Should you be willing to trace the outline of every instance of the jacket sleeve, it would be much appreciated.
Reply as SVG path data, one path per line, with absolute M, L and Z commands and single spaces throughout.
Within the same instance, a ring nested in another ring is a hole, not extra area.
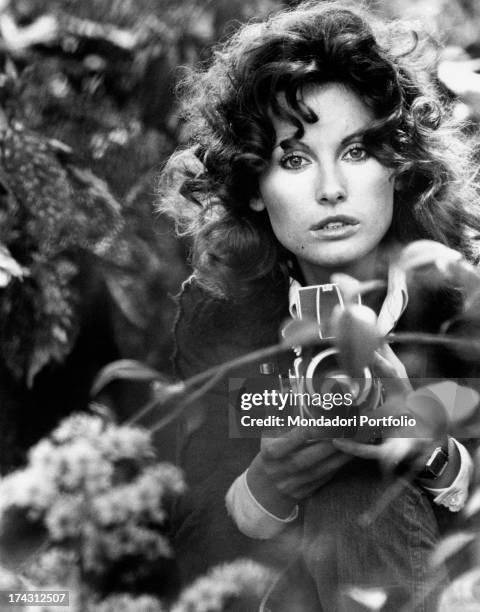
M 237 477 L 247 468 L 259 449 L 259 439 L 240 439 L 230 437 L 228 426 L 228 380 L 223 380 L 194 407 L 195 414 L 187 414 L 183 423 L 181 456 L 189 491 L 177 509 L 174 538 L 181 573 L 184 580 L 190 580 L 200 573 L 204 573 L 209 566 L 244 556 L 275 565 L 285 554 L 277 542 L 260 543 L 247 537 L 240 532 L 226 511 L 225 498 L 228 490 Z M 183 379 L 251 350 L 247 337 L 238 331 L 238 316 L 228 304 L 210 296 L 191 278 L 184 285 L 179 300 L 179 312 L 175 327 L 176 350 L 174 356 L 174 365 L 177 376 Z M 248 376 L 256 372 L 254 368 L 235 372 L 235 376 Z

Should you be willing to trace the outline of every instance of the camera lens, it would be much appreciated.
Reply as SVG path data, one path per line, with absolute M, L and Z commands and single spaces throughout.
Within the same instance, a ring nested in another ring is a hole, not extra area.
M 381 385 L 379 381 L 373 378 L 369 368 L 365 368 L 363 379 L 352 379 L 342 368 L 338 359 L 338 350 L 333 347 L 315 354 L 308 364 L 305 373 L 305 379 L 306 389 L 309 394 L 318 394 L 322 395 L 339 393 L 343 395 L 350 394 L 354 405 L 363 409 L 373 410 L 381 403 Z
M 365 367 L 363 379 L 353 379 L 341 368 L 338 358 L 338 350 L 335 348 L 330 348 L 316 354 L 310 361 L 307 367 L 305 375 L 306 379 L 306 386 L 309 393 L 329 393 L 333 392 L 333 387 L 341 390 L 336 392 L 347 392 L 351 393 L 356 404 L 362 403 L 368 395 L 372 386 L 372 376 L 369 369 Z

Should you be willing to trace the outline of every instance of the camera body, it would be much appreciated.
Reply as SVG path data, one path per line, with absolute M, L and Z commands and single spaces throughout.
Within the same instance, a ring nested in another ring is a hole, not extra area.
M 291 389 L 298 394 L 302 394 L 325 396 L 325 394 L 340 394 L 351 398 L 350 406 L 345 412 L 368 412 L 376 409 L 382 402 L 383 397 L 380 379 L 375 378 L 368 367 L 364 368 L 362 377 L 353 379 L 341 368 L 338 351 L 334 346 L 325 347 L 323 342 L 321 347 L 294 348 L 296 356 L 289 370 L 288 376 Z M 325 284 L 297 288 L 293 309 L 295 318 L 302 320 L 308 319 L 318 322 L 319 340 L 334 340 L 332 328 L 332 314 L 335 308 L 345 308 L 344 303 L 339 287 L 335 284 Z M 299 407 L 301 417 L 316 418 L 321 414 L 325 414 L 325 407 L 312 406 L 310 402 L 302 401 Z

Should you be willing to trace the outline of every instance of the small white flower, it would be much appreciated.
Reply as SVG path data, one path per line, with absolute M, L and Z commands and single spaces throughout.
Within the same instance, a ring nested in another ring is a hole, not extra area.
M 45 518 L 45 522 L 51 537 L 55 541 L 60 541 L 66 539 L 77 537 L 80 533 L 82 529 L 82 525 L 85 519 L 84 512 L 85 511 L 81 496 L 75 495 L 63 495 L 48 511 Z
M 63 444 L 67 443 L 79 437 L 83 437 L 94 440 L 100 437 L 105 427 L 103 420 L 99 417 L 85 414 L 74 414 L 60 423 L 56 430 L 52 433 L 52 437 L 55 442 Z
M 110 426 L 106 430 L 99 441 L 101 445 L 102 454 L 111 461 L 118 461 L 122 459 L 133 459 L 139 461 L 153 458 L 154 453 L 149 432 L 138 428 L 130 427 L 114 427 Z

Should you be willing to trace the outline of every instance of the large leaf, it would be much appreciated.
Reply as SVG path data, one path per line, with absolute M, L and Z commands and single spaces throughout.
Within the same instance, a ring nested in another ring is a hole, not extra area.
M 408 395 L 407 401 L 409 412 L 416 417 L 417 423 L 426 425 L 432 433 L 437 429 L 439 435 L 446 430 L 463 426 L 477 416 L 480 397 L 477 391 L 470 387 L 460 385 L 453 381 L 447 380 L 420 387 Z
M 407 245 L 401 252 L 398 262 L 398 266 L 406 272 L 427 266 L 435 266 L 441 271 L 447 270 L 449 265 L 462 259 L 462 255 L 458 252 L 438 242 L 430 240 L 418 240 Z
M 340 361 L 349 375 L 354 378 L 361 378 L 365 369 L 372 361 L 375 350 L 380 346 L 382 338 L 376 326 L 376 315 L 373 310 L 365 306 L 357 304 L 352 304 L 343 310 L 335 309 L 333 316 L 333 326 L 335 341 L 340 353 Z
M 465 303 L 467 310 L 480 291 L 480 274 L 476 267 L 467 262 L 460 253 L 440 243 L 428 240 L 420 240 L 411 243 L 403 249 L 397 262 L 400 269 L 405 273 L 424 268 L 433 267 L 437 269 L 443 277 L 455 283 L 455 285 L 461 288 L 465 296 Z

